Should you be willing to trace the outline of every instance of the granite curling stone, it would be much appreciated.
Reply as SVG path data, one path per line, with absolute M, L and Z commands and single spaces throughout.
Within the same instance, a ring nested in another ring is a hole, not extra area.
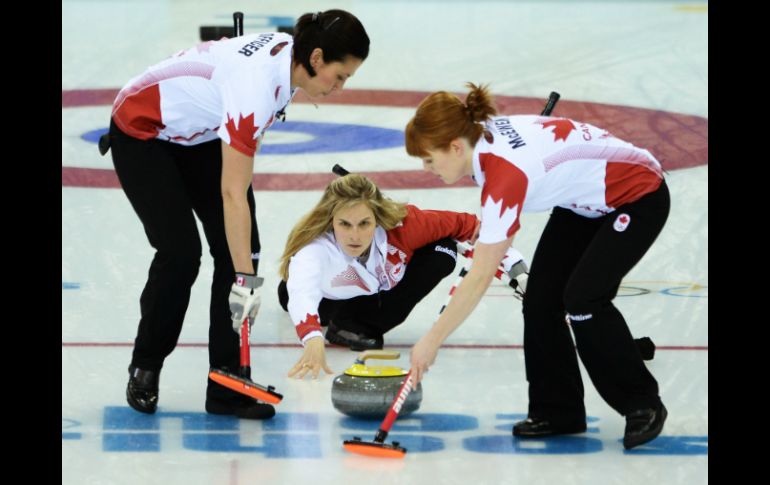
M 366 365 L 366 359 L 382 359 L 389 360 L 398 359 L 400 355 L 399 351 L 368 350 L 360 354 L 354 364 L 333 380 L 331 396 L 333 407 L 345 415 L 359 418 L 376 419 L 383 419 L 405 379 L 408 370 L 393 366 Z M 422 386 L 420 382 L 411 392 L 402 407 L 399 416 L 407 415 L 418 410 L 422 400 Z

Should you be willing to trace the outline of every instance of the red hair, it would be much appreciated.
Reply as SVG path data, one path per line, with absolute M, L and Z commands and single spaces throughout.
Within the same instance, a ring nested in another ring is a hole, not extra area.
M 405 132 L 405 142 L 407 153 L 412 156 L 424 158 L 428 156 L 427 150 L 446 150 L 453 139 L 464 138 L 474 147 L 484 130 L 482 122 L 497 114 L 488 86 L 466 83 L 470 90 L 464 103 L 454 94 L 443 91 L 432 93 L 420 103 L 414 116 L 408 123 Z

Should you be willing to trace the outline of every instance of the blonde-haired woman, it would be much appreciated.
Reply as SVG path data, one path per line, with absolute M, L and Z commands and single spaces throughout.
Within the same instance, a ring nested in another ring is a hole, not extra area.
M 328 323 L 326 338 L 331 343 L 347 346 L 354 350 L 382 348 L 383 334 L 403 322 L 417 303 L 454 269 L 456 261 L 456 244 L 453 239 L 475 242 L 479 221 L 473 214 L 444 211 L 424 210 L 386 198 L 372 181 L 362 175 L 350 174 L 330 182 L 316 206 L 298 222 L 289 235 L 279 270 L 283 280 L 278 286 L 279 302 L 288 311 L 304 348 L 303 354 L 287 375 L 302 378 L 309 373 L 316 379 L 321 370 L 332 373 L 326 362 L 324 339 L 321 326 Z
M 481 227 L 472 267 L 454 293 L 452 300 L 426 335 L 413 347 L 411 357 L 412 373 L 417 383 L 433 362 L 443 341 L 467 318 L 491 282 L 500 261 L 520 226 L 519 213 L 553 210 L 535 251 L 523 300 L 525 364 L 530 398 L 528 418 L 513 426 L 514 436 L 531 437 L 584 432 L 587 428 L 583 386 L 570 328 L 574 333 L 578 353 L 602 399 L 627 419 L 623 445 L 629 449 L 654 439 L 661 432 L 667 413 L 659 396 L 657 382 L 645 365 L 623 317 L 612 303 L 622 279 L 645 254 L 663 228 L 671 205 L 660 164 L 648 151 L 616 138 L 604 129 L 569 119 L 531 115 L 497 116 L 489 90 L 469 83 L 470 91 L 464 103 L 452 93 L 435 92 L 422 101 L 406 129 L 406 149 L 410 155 L 421 158 L 425 169 L 450 184 L 470 175 L 481 188 Z

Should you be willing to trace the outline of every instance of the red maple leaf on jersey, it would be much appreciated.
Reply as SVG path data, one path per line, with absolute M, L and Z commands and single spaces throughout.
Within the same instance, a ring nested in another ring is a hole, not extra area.
M 517 167 L 503 158 L 490 153 L 483 153 L 479 158 L 481 167 L 485 174 L 485 183 L 482 190 L 482 203 L 490 196 L 493 203 L 500 203 L 500 217 L 505 212 L 523 203 L 528 183 L 526 175 Z
M 240 113 L 237 128 L 234 119 L 233 120 L 228 112 L 226 127 L 230 137 L 230 145 L 249 156 L 253 156 L 256 150 L 256 145 L 255 134 L 260 127 L 254 125 L 254 112 L 245 117 Z
M 509 237 L 515 233 L 521 225 L 517 217 L 521 211 L 527 188 L 528 180 L 524 172 L 513 164 L 502 158 L 490 153 L 482 153 L 479 157 L 480 165 L 485 174 L 485 181 L 483 186 L 481 199 L 482 207 L 482 226 L 487 223 L 487 227 L 495 227 L 505 229 L 506 236 Z
M 555 119 L 545 122 L 540 122 L 544 129 L 554 127 L 553 133 L 554 135 L 554 142 L 560 139 L 565 142 L 571 131 L 576 130 L 575 126 L 570 120 L 566 119 Z
M 295 328 L 296 332 L 300 339 L 312 331 L 320 331 L 321 329 L 320 323 L 317 315 L 308 313 L 305 320 L 300 322 Z

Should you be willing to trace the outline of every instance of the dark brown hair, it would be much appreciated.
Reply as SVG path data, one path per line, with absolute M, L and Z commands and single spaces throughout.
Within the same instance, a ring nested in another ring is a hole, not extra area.
M 345 57 L 349 55 L 364 61 L 368 56 L 370 40 L 361 22 L 352 14 L 343 10 L 334 9 L 321 12 L 304 14 L 298 19 L 294 29 L 294 56 L 295 62 L 301 63 L 312 78 L 317 74 L 310 64 L 310 56 L 315 48 L 321 48 L 323 52 L 323 63 L 344 62 Z

